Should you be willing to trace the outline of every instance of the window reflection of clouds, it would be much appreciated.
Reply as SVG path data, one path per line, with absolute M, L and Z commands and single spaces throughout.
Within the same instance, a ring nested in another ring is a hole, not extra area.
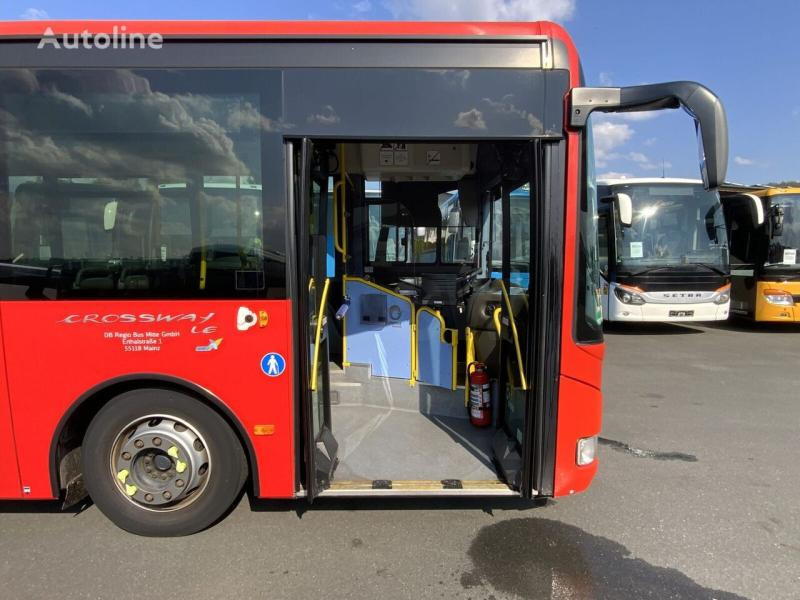
M 237 143 L 246 142 L 239 133 L 250 124 L 241 114 L 258 112 L 251 102 L 242 97 L 153 91 L 148 78 L 125 70 L 53 72 L 22 70 L 1 72 L 0 81 L 4 94 L 5 109 L 0 117 L 6 144 L 3 150 L 9 171 L 55 176 L 96 175 L 103 174 L 124 177 L 144 175 L 166 181 L 184 180 L 192 172 L 250 174 L 248 162 L 258 167 L 258 157 L 249 157 L 237 151 Z M 245 150 L 259 140 L 255 130 Z
M 476 108 L 473 108 L 467 111 L 460 112 L 453 123 L 457 127 L 480 130 L 486 130 L 487 128 L 482 111 L 481 111 Z
M 308 116 L 306 121 L 310 123 L 317 123 L 323 125 L 331 125 L 339 123 L 341 119 L 332 105 L 325 105 L 320 112 Z
M 298 124 L 298 134 L 307 135 L 340 133 L 348 135 L 384 136 L 469 137 L 476 134 L 493 136 L 524 137 L 542 134 L 545 107 L 544 92 L 544 75 L 543 71 L 516 69 L 301 69 L 284 71 L 284 83 L 286 119 Z M 563 111 L 559 94 L 556 119 L 560 119 Z

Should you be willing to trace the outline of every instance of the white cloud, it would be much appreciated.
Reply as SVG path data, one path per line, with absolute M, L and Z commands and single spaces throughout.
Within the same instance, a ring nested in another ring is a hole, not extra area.
M 359 13 L 364 13 L 368 12 L 372 9 L 372 5 L 370 0 L 362 0 L 357 2 L 352 5 L 353 10 Z
M 659 139 L 655 137 L 651 137 L 646 139 L 645 139 L 643 143 L 644 146 L 651 147 L 655 145 L 658 140 Z
M 641 164 L 645 164 L 650 162 L 646 155 L 642 153 L 638 152 L 630 152 L 627 157 L 632 161 Z
M 653 170 L 665 170 L 672 167 L 671 163 L 663 160 L 658 162 L 651 160 L 648 156 L 641 152 L 632 151 L 627 154 L 626 158 L 636 164 L 640 169 L 652 171 Z
M 605 115 L 615 120 L 634 122 L 651 120 L 664 114 L 664 111 L 640 111 L 636 112 L 607 113 L 609 114 Z
M 627 123 L 616 123 L 608 121 L 597 121 L 593 123 L 593 128 L 595 152 L 595 162 L 598 167 L 603 168 L 607 166 L 607 162 L 620 157 L 613 151 L 631 139 L 635 132 Z
M 735 156 L 734 161 L 735 164 L 741 166 L 750 166 L 754 165 L 754 161 L 751 159 L 744 157 L 739 156 Z
M 597 175 L 597 179 L 621 179 L 632 178 L 633 174 L 626 172 L 609 171 Z
M 428 20 L 437 20 L 450 21 L 455 20 L 478 21 L 530 21 L 543 20 L 564 21 L 569 19 L 574 15 L 576 0 L 386 0 L 386 6 L 395 19 Z
M 608 87 L 613 86 L 612 74 L 604 71 L 599 73 L 599 79 L 600 85 Z
M 19 17 L 24 20 L 41 20 L 48 19 L 49 17 L 48 13 L 44 10 L 36 8 L 27 8 Z
M 454 122 L 454 126 L 471 129 L 484 130 L 487 128 L 482 112 L 476 108 L 473 108 L 468 111 L 460 112 Z
M 306 119 L 308 123 L 317 123 L 328 126 L 336 124 L 341 121 L 333 106 L 329 105 L 325 105 L 320 113 L 308 115 Z
M 791 110 L 791 114 L 793 118 L 797 118 L 800 117 L 800 106 L 796 106 Z

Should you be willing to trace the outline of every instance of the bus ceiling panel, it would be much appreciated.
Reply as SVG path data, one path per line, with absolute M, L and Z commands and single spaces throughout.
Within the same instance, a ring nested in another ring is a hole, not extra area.
M 4 42 L 0 60 L 0 67 L 116 67 L 120 68 L 179 67 L 209 68 L 251 67 L 305 68 L 310 67 L 399 68 L 419 68 L 468 69 L 472 68 L 529 69 L 553 68 L 551 44 L 532 43 L 402 42 L 298 42 L 222 41 L 168 41 L 160 49 L 138 48 L 97 49 L 37 47 L 38 41 Z M 557 68 L 568 68 L 566 63 Z

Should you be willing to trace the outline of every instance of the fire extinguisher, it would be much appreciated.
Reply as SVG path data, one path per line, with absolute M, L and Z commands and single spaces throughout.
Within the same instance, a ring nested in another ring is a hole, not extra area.
M 490 379 L 485 364 L 478 362 L 473 362 L 468 365 L 469 403 L 469 412 L 470 422 L 477 427 L 485 427 L 490 425 L 492 421 L 492 412 L 491 389 Z

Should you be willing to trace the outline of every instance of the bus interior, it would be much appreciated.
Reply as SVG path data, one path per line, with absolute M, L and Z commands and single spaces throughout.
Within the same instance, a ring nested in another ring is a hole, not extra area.
M 482 493 L 508 493 L 518 488 L 526 423 L 528 311 L 530 258 L 531 144 L 492 142 L 468 143 L 395 143 L 318 141 L 296 151 L 297 171 L 308 175 L 308 189 L 300 195 L 298 212 L 309 216 L 297 257 L 306 264 L 299 287 L 307 280 L 311 427 L 306 436 L 314 442 L 316 477 L 322 491 L 347 493 L 359 490 L 478 490 Z M 469 421 L 469 371 L 474 362 L 484 363 L 491 379 L 492 409 L 490 425 L 478 428 Z

